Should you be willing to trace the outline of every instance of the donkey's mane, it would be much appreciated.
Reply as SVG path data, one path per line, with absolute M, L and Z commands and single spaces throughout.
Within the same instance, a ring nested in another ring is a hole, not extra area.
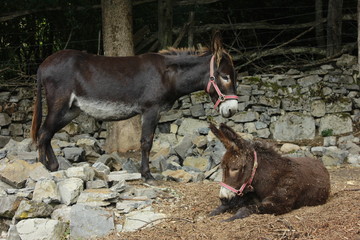
M 178 48 L 170 47 L 166 49 L 164 49 L 159 51 L 160 54 L 165 55 L 183 56 L 192 55 L 199 56 L 206 55 L 210 53 L 208 49 L 204 47 L 199 48 L 197 49 L 193 47 L 191 48 Z
M 266 142 L 260 141 L 254 141 L 256 142 L 252 142 L 251 144 L 254 149 L 258 154 L 266 156 L 266 158 L 270 159 L 273 158 L 282 158 L 281 154 L 276 151 L 272 145 Z

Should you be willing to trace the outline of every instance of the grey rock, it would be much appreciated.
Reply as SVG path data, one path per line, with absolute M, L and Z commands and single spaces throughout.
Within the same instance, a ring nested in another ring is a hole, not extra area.
M 336 64 L 337 66 L 344 67 L 348 67 L 356 64 L 357 62 L 357 58 L 354 56 L 348 54 L 344 54 L 339 58 L 337 59 Z
M 22 136 L 24 133 L 23 129 L 23 125 L 18 123 L 13 123 L 9 125 L 9 129 L 11 137 L 12 136 Z
M 256 121 L 258 118 L 258 114 L 255 112 L 239 112 L 237 113 L 230 119 L 237 123 L 242 123 Z
M 317 75 L 312 75 L 310 76 L 309 76 L 298 79 L 298 84 L 302 87 L 308 87 L 317 83 L 321 81 L 323 79 Z
M 343 114 L 328 114 L 321 118 L 320 123 L 319 129 L 319 133 L 321 133 L 326 130 L 331 130 L 334 135 L 342 134 L 352 132 L 353 130 L 351 117 L 349 115 Z
M 58 182 L 58 187 L 59 193 L 61 197 L 61 202 L 65 204 L 66 205 L 70 205 L 76 202 L 80 194 L 83 190 L 84 186 L 83 188 L 84 183 L 82 179 L 78 178 L 67 178 L 69 179 L 65 179 L 62 181 Z
M 205 116 L 205 112 L 204 108 L 202 104 L 197 104 L 190 107 L 190 109 L 191 115 L 196 118 L 203 116 Z
M 115 229 L 114 220 L 114 216 L 112 212 L 103 209 L 98 207 L 94 207 L 77 204 L 72 206 L 70 216 L 70 235 L 71 239 L 88 239 L 92 238 L 105 236 L 111 233 Z
M 13 161 L 3 165 L 0 165 L 0 180 L 16 188 L 21 188 L 25 186 L 26 181 L 28 178 L 32 170 L 42 164 L 40 163 L 31 164 L 23 160 L 14 159 Z
M 108 176 L 108 180 L 112 182 L 128 181 L 133 180 L 140 180 L 141 178 L 141 174 L 139 173 L 129 173 L 126 171 L 112 171 Z
M 51 215 L 51 219 L 58 220 L 65 223 L 69 223 L 70 222 L 70 218 L 71 206 L 62 205 L 58 205 L 54 210 Z
M 322 158 L 322 160 L 325 166 L 331 166 L 338 165 L 342 164 L 348 155 L 348 152 L 340 149 L 334 146 L 330 146 L 332 147 L 328 147 L 324 148 L 324 152 Z
M 2 136 L 5 134 L 1 133 L 3 135 L 0 135 L 0 148 L 5 147 L 7 143 L 11 140 L 11 137 L 9 136 Z M 2 132 L 4 129 L 1 129 Z
M 92 166 L 95 172 L 95 176 L 103 180 L 107 180 L 107 175 L 111 174 L 110 173 L 110 167 L 101 162 L 95 162 Z
M 185 166 L 195 168 L 203 172 L 207 171 L 211 168 L 212 164 L 211 158 L 209 157 L 198 157 L 188 156 L 190 157 L 186 157 L 183 162 L 183 166 Z
M 80 148 L 74 148 L 70 147 L 72 148 L 65 148 L 63 149 L 64 155 L 64 157 L 68 160 L 72 162 L 79 162 L 84 161 L 85 157 L 85 153 L 84 149 Z
M 7 240 L 21 240 L 21 239 L 18 232 L 16 228 L 16 225 L 10 225 L 8 231 L 7 236 Z
M 190 95 L 191 103 L 194 105 L 203 103 L 211 101 L 210 100 L 210 99 L 208 95 L 207 93 L 206 95 L 206 93 L 202 91 L 198 91 L 198 92 L 191 93 Z
M 139 173 L 140 165 L 139 163 L 134 161 L 133 159 L 129 158 L 122 164 L 122 169 L 128 172 L 129 173 Z
M 60 203 L 61 201 L 61 197 L 57 186 L 54 180 L 46 179 L 42 179 L 44 180 L 41 180 L 36 183 L 33 195 L 33 200 L 48 203 Z
M 71 167 L 72 167 L 72 164 L 66 159 L 64 157 L 58 156 L 57 158 L 59 165 L 58 171 L 59 170 L 66 170 Z
M 153 188 L 134 188 L 132 191 L 134 196 L 137 197 L 144 197 L 144 196 L 148 198 L 148 199 L 152 199 L 156 198 L 159 194 L 159 191 L 157 189 Z
M 50 216 L 53 211 L 53 207 L 45 203 L 29 200 L 25 200 L 25 199 L 21 201 L 19 206 L 15 213 L 14 217 L 18 220 L 22 219 L 35 218 L 41 217 L 45 218 Z
M 37 165 L 34 169 L 29 172 L 29 176 L 32 180 L 37 181 L 39 181 L 41 179 L 52 179 L 52 177 L 49 170 L 48 170 L 41 164 L 37 164 Z
M 161 115 L 159 122 L 159 123 L 170 122 L 174 121 L 181 118 L 182 116 L 182 111 L 180 110 L 173 109 L 167 112 L 162 112 Z
M 312 116 L 307 115 L 300 113 L 288 113 L 279 117 L 278 121 L 271 124 L 270 129 L 273 135 L 273 138 L 277 140 L 288 141 L 300 140 L 305 139 L 313 139 L 315 136 L 315 122 Z
M 166 218 L 166 215 L 161 213 L 156 213 L 150 210 L 145 209 L 141 211 L 134 211 L 126 215 L 126 219 L 123 227 L 123 231 L 126 232 L 132 232 L 144 227 L 150 227 L 161 222 L 163 220 L 162 219 Z
M 38 160 L 38 153 L 36 152 L 17 152 L 17 158 L 28 162 L 31 163 L 36 163 Z
M 124 191 L 126 188 L 126 184 L 125 180 L 117 182 L 110 188 L 111 191 L 120 193 Z
M 0 125 L 1 127 L 9 125 L 11 123 L 11 119 L 9 115 L 6 113 L 0 113 Z
M 190 182 L 192 180 L 192 176 L 191 174 L 187 172 L 182 169 L 178 169 L 180 170 L 167 170 L 163 172 L 162 171 L 162 176 L 163 175 L 169 179 L 173 180 L 177 182 Z
M 286 111 L 290 111 L 288 112 L 295 111 L 300 111 L 304 109 L 304 107 L 307 103 L 303 98 L 299 97 L 300 98 L 286 98 L 282 99 L 282 108 Z
M 117 199 L 119 195 L 118 192 L 113 191 L 110 189 L 102 188 L 104 189 L 87 189 L 81 192 L 79 197 L 78 197 L 77 201 L 78 205 L 80 203 L 85 205 L 94 206 L 106 206 L 110 205 L 113 200 Z
M 125 213 L 126 214 L 136 209 L 137 210 L 138 210 L 142 209 L 151 205 L 152 201 L 153 200 L 136 200 L 136 198 L 131 200 L 126 200 L 120 201 L 116 203 L 116 209 L 120 211 L 121 213 Z
M 69 178 L 79 178 L 83 180 L 84 181 L 91 181 L 93 180 L 95 176 L 95 172 L 93 168 L 86 164 L 86 165 L 74 167 L 71 167 L 66 170 L 65 171 L 66 176 Z
M 323 147 L 324 145 L 324 147 L 335 146 L 336 144 L 336 137 L 334 136 L 330 136 L 328 137 L 324 137 Z
M 193 143 L 192 144 L 192 139 L 191 135 L 186 135 L 175 147 L 174 145 L 174 150 L 180 157 L 180 158 L 184 159 L 186 156 L 186 154 L 191 147 L 192 147 Z
M 22 220 L 16 224 L 16 228 L 18 232 L 21 239 L 26 240 L 60 240 L 63 238 L 65 229 L 66 229 L 66 225 L 58 220 L 47 219 L 41 218 L 35 218 L 31 219 Z
M 92 181 L 87 181 L 86 184 L 86 189 L 95 189 L 104 188 L 108 188 L 108 184 L 107 181 L 100 179 Z
M 4 196 L 0 197 L 0 217 L 5 218 L 12 218 L 14 215 L 19 205 L 23 198 L 18 197 L 13 195 L 8 195 L 10 196 Z
M 315 117 L 321 117 L 325 115 L 326 113 L 326 109 L 325 102 L 322 100 L 316 100 L 311 103 L 311 115 Z
M 198 120 L 189 118 L 185 118 L 180 126 L 178 130 L 178 135 L 183 136 L 187 135 L 188 134 L 193 134 L 194 132 L 198 132 L 198 129 L 208 127 L 208 123 L 205 121 Z
M 330 103 L 326 105 L 326 112 L 329 113 L 335 113 L 348 112 L 352 111 L 352 103 L 351 99 L 347 98 L 342 98 L 341 100 Z
M 262 96 L 260 96 L 257 103 L 261 105 L 262 105 L 274 108 L 279 108 L 281 104 L 281 100 L 278 98 Z

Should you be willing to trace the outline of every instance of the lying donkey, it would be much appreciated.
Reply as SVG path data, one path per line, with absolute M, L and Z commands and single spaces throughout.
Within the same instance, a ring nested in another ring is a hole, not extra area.
M 324 204 L 329 197 L 330 187 L 330 181 L 328 172 L 320 160 L 309 158 L 295 158 L 283 157 L 272 148 L 261 142 L 249 142 L 243 139 L 238 135 L 229 127 L 222 123 L 219 129 L 211 123 L 210 127 L 215 136 L 221 140 L 227 150 L 221 162 L 223 173 L 223 182 L 221 182 L 220 197 L 221 205 L 211 212 L 210 216 L 218 215 L 227 211 L 237 209 L 236 215 L 224 221 L 230 221 L 241 218 L 244 218 L 254 213 L 282 214 L 304 206 L 311 206 Z

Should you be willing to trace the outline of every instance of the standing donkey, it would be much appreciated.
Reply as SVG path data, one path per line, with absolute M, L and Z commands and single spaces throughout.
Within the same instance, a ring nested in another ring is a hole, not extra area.
M 223 171 L 223 182 L 221 182 L 220 197 L 221 205 L 209 214 L 212 216 L 220 214 L 230 210 L 237 210 L 234 216 L 225 221 L 230 221 L 241 218 L 244 218 L 254 213 L 282 214 L 304 206 L 311 206 L 323 204 L 327 201 L 330 191 L 330 180 L 328 171 L 320 160 L 309 158 L 295 158 L 283 157 L 272 148 L 261 142 L 249 142 L 243 139 L 230 128 L 224 124 L 221 124 L 219 129 L 211 123 L 210 127 L 215 136 L 222 142 L 227 150 L 223 157 L 221 164 Z
M 73 50 L 66 50 L 60 51 L 48 57 L 40 66 L 37 73 L 37 97 L 35 102 L 32 123 L 32 139 L 37 144 L 39 151 L 39 160 L 51 171 L 57 170 L 59 165 L 50 143 L 52 136 L 77 117 L 82 111 L 99 120 L 106 120 L 110 121 L 127 119 L 139 114 L 142 115 L 141 147 L 142 157 L 140 173 L 145 180 L 153 181 L 149 166 L 149 155 L 152 145 L 154 134 L 161 111 L 168 110 L 179 97 L 197 91 L 205 89 L 218 110 L 223 117 L 230 117 L 237 111 L 238 105 L 235 86 L 236 78 L 232 58 L 222 47 L 220 35 L 216 33 L 213 38 L 211 45 L 211 50 L 202 52 L 191 49 L 172 49 L 158 53 L 149 53 L 137 56 L 121 57 L 109 57 L 93 55 Z M 42 125 L 42 86 L 45 90 L 48 113 Z

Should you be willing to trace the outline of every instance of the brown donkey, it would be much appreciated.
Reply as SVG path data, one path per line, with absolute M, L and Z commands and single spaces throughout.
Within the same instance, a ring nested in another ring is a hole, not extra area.
M 220 195 L 221 205 L 211 212 L 210 216 L 218 215 L 227 211 L 236 209 L 237 211 L 234 216 L 225 221 L 231 221 L 240 218 L 244 218 L 254 213 L 282 214 L 304 206 L 311 206 L 323 204 L 328 200 L 330 189 L 330 180 L 328 171 L 320 160 L 309 158 L 295 158 L 283 157 L 272 148 L 261 142 L 249 142 L 243 139 L 230 128 L 224 124 L 221 124 L 219 129 L 211 123 L 210 127 L 212 131 L 216 136 L 224 145 L 227 151 L 223 157 L 221 164 L 223 171 L 223 181 L 221 184 Z
M 180 97 L 199 90 L 206 90 L 219 113 L 224 117 L 230 117 L 237 111 L 238 105 L 236 93 L 236 77 L 232 59 L 222 46 L 220 33 L 215 33 L 210 50 L 202 51 L 197 51 L 193 49 L 172 49 L 159 53 L 148 53 L 140 55 L 127 57 L 108 57 L 89 54 L 73 50 L 63 50 L 48 57 L 40 66 L 37 73 L 37 96 L 34 108 L 32 127 L 32 137 L 39 149 L 39 161 L 52 171 L 57 170 L 59 165 L 51 145 L 51 140 L 54 134 L 83 112 L 99 120 L 110 121 L 127 119 L 136 115 L 142 115 L 141 146 L 142 159 L 140 172 L 147 182 L 155 182 L 149 167 L 149 157 L 152 146 L 155 131 L 161 112 L 170 109 L 176 100 Z M 42 88 L 45 89 L 48 114 L 42 124 Z

